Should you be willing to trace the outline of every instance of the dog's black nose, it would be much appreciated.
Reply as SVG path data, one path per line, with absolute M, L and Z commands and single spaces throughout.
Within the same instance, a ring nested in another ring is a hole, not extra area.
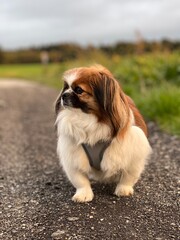
M 70 93 L 67 92 L 62 94 L 62 99 L 65 100 L 69 98 L 70 97 Z

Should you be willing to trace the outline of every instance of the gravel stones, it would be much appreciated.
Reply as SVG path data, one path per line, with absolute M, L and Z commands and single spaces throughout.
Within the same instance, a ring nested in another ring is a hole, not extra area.
M 178 223 L 179 217 L 178 194 L 180 149 L 180 139 L 175 136 L 171 136 L 160 131 L 154 123 L 149 123 L 149 139 L 153 148 L 153 154 L 140 180 L 135 187 L 135 194 L 131 197 L 116 198 L 113 193 L 115 185 L 107 185 L 96 183 L 92 184 L 95 196 L 93 202 L 82 204 L 74 203 L 70 200 L 74 190 L 60 169 L 56 153 L 56 133 L 54 127 L 54 115 L 53 104 L 58 94 L 56 90 L 34 84 L 24 83 L 0 86 L 0 207 L 0 239 L 7 240 L 22 240 L 79 239 L 112 239 L 163 240 L 178 239 Z

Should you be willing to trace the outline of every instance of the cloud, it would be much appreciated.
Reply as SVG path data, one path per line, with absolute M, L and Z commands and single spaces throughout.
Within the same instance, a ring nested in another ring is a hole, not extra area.
M 112 43 L 121 40 L 135 40 L 135 31 L 139 30 L 145 39 L 158 39 L 166 37 L 173 39 L 179 39 L 180 35 L 179 28 L 180 16 L 179 12 L 180 6 L 179 0 L 130 0 L 115 0 L 111 1 L 105 0 L 93 0 L 89 1 L 79 0 L 75 1 L 69 0 L 33 0 L 29 1 L 17 0 L 9 1 L 5 0 L 1 0 L 0 17 L 0 46 L 7 48 L 16 48 L 37 45 L 61 42 L 76 42 L 83 45 L 92 44 Z

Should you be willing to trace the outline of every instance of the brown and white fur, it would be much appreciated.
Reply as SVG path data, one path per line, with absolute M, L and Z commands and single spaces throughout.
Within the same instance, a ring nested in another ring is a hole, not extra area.
M 84 202 L 91 201 L 94 196 L 89 179 L 94 179 L 102 182 L 115 181 L 117 184 L 114 194 L 118 196 L 128 196 L 133 194 L 133 187 L 139 178 L 144 168 L 147 159 L 151 152 L 151 148 L 147 139 L 147 127 L 142 117 L 131 98 L 124 93 L 118 82 L 108 70 L 101 66 L 92 66 L 72 69 L 64 73 L 64 87 L 57 99 L 55 107 L 57 116 L 56 123 L 58 136 L 57 151 L 61 164 L 68 178 L 76 189 L 76 193 L 71 200 L 78 202 Z M 83 143 L 93 145 L 100 141 L 106 141 L 111 139 L 111 143 L 104 153 L 101 163 L 101 170 L 99 171 L 91 167 L 86 154 L 82 146 Z

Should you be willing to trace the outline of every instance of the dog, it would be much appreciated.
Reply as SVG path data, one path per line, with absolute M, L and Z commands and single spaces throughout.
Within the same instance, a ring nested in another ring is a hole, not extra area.
M 88 202 L 92 200 L 94 196 L 90 182 L 91 179 L 102 182 L 115 182 L 116 186 L 114 194 L 118 196 L 130 196 L 134 192 L 133 187 L 138 180 L 152 151 L 147 138 L 147 127 L 142 116 L 131 98 L 124 93 L 119 83 L 108 69 L 100 65 L 94 65 L 96 66 L 76 68 L 66 71 L 63 76 L 64 86 L 59 95 L 55 103 L 56 120 L 55 124 L 57 128 L 58 141 L 57 142 L 57 152 L 61 165 L 69 180 L 76 189 L 76 192 L 71 199 L 76 202 Z

